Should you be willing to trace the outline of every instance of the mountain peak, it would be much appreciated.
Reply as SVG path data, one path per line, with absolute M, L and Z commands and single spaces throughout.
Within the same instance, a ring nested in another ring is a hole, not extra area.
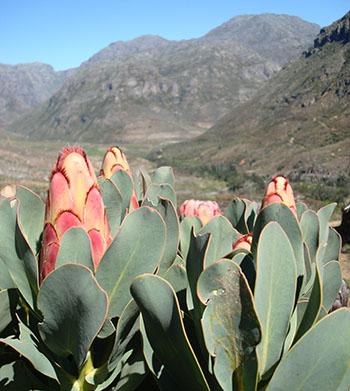
M 127 41 L 120 40 L 113 42 L 107 47 L 103 49 L 91 57 L 87 62 L 88 63 L 103 61 L 111 61 L 127 57 L 133 55 L 137 53 L 144 52 L 161 48 L 169 44 L 170 41 L 160 36 L 156 35 L 143 35 Z
M 350 11 L 340 19 L 335 22 L 329 26 L 321 29 L 319 34 L 317 38 L 315 39 L 314 44 L 314 48 L 319 48 L 330 42 L 337 42 L 346 43 L 350 42 Z
M 220 42 L 236 41 L 255 50 L 260 56 L 271 59 L 271 55 L 274 61 L 281 65 L 287 62 L 293 58 L 295 53 L 304 51 L 305 45 L 305 41 L 313 41 L 315 36 L 319 33 L 320 27 L 316 24 L 310 23 L 298 17 L 282 14 L 274 14 L 267 13 L 263 14 L 256 14 L 235 16 L 216 28 L 207 33 L 202 39 L 222 43 Z M 284 45 L 288 40 L 289 46 Z M 261 34 L 255 34 L 258 30 Z

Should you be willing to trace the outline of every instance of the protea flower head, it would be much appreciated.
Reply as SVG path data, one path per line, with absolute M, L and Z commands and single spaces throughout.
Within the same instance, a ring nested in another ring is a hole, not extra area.
M 201 221 L 204 226 L 206 224 L 214 217 L 222 214 L 219 205 L 214 201 L 204 201 L 196 200 L 190 199 L 192 200 L 187 200 L 183 202 L 179 209 L 179 215 L 184 218 L 185 217 L 194 216 L 198 217 Z
M 244 249 L 245 250 L 250 251 L 252 243 L 252 237 L 253 237 L 252 233 L 249 233 L 241 236 L 234 242 L 232 247 L 233 251 L 240 249 Z
M 45 278 L 48 273 L 54 270 L 62 236 L 69 228 L 78 227 L 84 228 L 90 239 L 92 256 L 95 267 L 99 264 L 100 260 L 111 240 L 111 235 L 101 194 L 97 183 L 97 179 L 92 166 L 84 151 L 78 147 L 66 147 L 60 154 L 51 175 L 46 207 L 45 222 L 42 247 L 40 255 L 40 270 L 41 280 Z
M 100 175 L 108 179 L 113 175 L 116 171 L 121 169 L 129 173 L 130 171 L 129 165 L 124 154 L 121 149 L 117 146 L 113 146 L 108 148 L 104 156 L 101 170 L 100 171 Z
M 266 189 L 264 197 L 262 203 L 262 208 L 272 203 L 282 203 L 289 207 L 296 217 L 297 216 L 296 207 L 293 191 L 286 177 L 282 175 L 277 175 L 279 176 L 274 176 L 268 185 Z
M 117 170 L 122 170 L 128 173 L 131 178 L 131 171 L 129 165 L 125 156 L 123 152 L 119 146 L 113 146 L 108 148 L 103 158 L 102 167 L 100 171 L 100 176 L 109 179 Z M 137 209 L 139 206 L 137 196 L 134 189 L 130 202 L 130 209 Z

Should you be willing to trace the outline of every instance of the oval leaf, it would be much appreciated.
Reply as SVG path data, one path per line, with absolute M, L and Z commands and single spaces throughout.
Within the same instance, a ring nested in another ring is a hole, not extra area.
M 220 259 L 224 257 L 232 251 L 232 246 L 234 242 L 238 239 L 240 235 L 238 231 L 233 228 L 228 219 L 223 216 L 216 216 L 207 223 L 200 231 L 197 235 L 211 234 L 211 239 L 207 251 L 205 259 L 205 267 Z
M 262 339 L 261 343 L 257 348 L 259 372 L 262 376 L 267 371 L 279 360 L 287 333 L 294 304 L 297 280 L 295 260 L 292 246 L 286 234 L 278 223 L 274 222 L 270 222 L 264 228 L 261 233 L 258 244 L 257 253 L 257 264 L 255 290 L 254 295 L 257 312 L 261 321 L 262 329 Z
M 19 201 L 18 212 L 18 221 L 22 229 L 22 231 L 33 253 L 37 254 L 40 248 L 41 244 L 40 238 L 44 227 L 45 205 L 39 196 L 30 190 L 22 186 L 18 186 L 16 190 L 16 197 Z
M 305 275 L 304 252 L 302 236 L 300 226 L 294 215 L 286 205 L 277 203 L 273 203 L 265 207 L 259 212 L 255 225 L 253 233 L 252 252 L 254 254 L 256 250 L 260 235 L 263 229 L 269 222 L 274 221 L 280 225 L 288 237 L 293 249 L 297 268 L 297 275 Z
M 347 309 L 340 309 L 329 315 L 324 318 L 299 340 L 299 342 L 283 357 L 272 378 L 267 389 L 270 391 L 289 390 L 298 391 L 309 391 L 318 390 L 322 391 L 335 390 L 348 390 L 350 382 L 350 329 L 348 326 L 350 323 L 350 311 Z
M 249 359 L 256 346 L 260 341 L 261 335 L 260 324 L 254 306 L 253 297 L 246 279 L 238 266 L 230 260 L 221 260 L 212 264 L 201 273 L 197 286 L 198 297 L 206 307 L 202 317 L 203 332 L 207 348 L 211 356 L 215 357 L 214 372 L 219 383 L 224 390 L 231 389 L 233 372 Z
M 131 284 L 134 278 L 138 275 L 147 272 L 152 273 L 159 264 L 163 253 L 165 238 L 165 225 L 159 213 L 153 209 L 146 207 L 141 207 L 128 215 L 124 220 L 116 236 L 104 255 L 99 265 L 96 273 L 96 277 L 99 283 L 107 293 L 109 298 L 110 304 L 108 317 L 112 318 L 116 316 L 120 316 L 124 308 L 131 298 L 129 290 Z
M 101 328 L 105 320 L 108 307 L 108 301 L 106 293 L 99 286 L 91 271 L 84 266 L 75 264 L 66 264 L 49 274 L 43 282 L 38 295 L 38 307 L 41 311 L 44 318 L 43 322 L 39 324 L 39 329 L 42 339 L 49 348 L 59 356 L 67 357 L 73 355 L 75 363 L 79 368 L 83 363 L 92 342 Z
M 65 232 L 61 240 L 60 244 L 60 248 L 57 257 L 55 267 L 56 269 L 61 266 L 68 263 L 76 263 L 81 264 L 87 266 L 90 270 L 94 271 L 94 266 L 91 253 L 90 240 L 84 229 L 77 227 L 73 227 Z
M 131 287 L 131 292 L 141 311 L 148 339 L 158 359 L 164 364 L 166 368 L 172 375 L 180 389 L 209 390 L 208 386 L 196 357 L 188 340 L 184 327 L 176 295 L 169 283 L 160 277 L 154 275 L 146 274 L 136 278 Z

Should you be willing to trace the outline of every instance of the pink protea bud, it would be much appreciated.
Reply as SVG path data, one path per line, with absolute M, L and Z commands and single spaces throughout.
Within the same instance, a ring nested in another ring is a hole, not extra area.
M 109 179 L 115 172 L 119 170 L 123 170 L 128 173 L 131 178 L 131 171 L 128 163 L 124 154 L 121 149 L 117 146 L 113 146 L 108 148 L 103 159 L 102 166 L 100 172 L 100 176 Z M 130 209 L 133 210 L 139 207 L 137 196 L 134 189 L 132 196 L 130 200 Z
M 72 227 L 81 227 L 86 231 L 90 239 L 92 256 L 95 267 L 98 265 L 107 247 L 111 241 L 111 235 L 102 198 L 93 168 L 84 151 L 77 147 L 66 147 L 60 154 L 51 175 L 46 207 L 45 222 L 42 247 L 40 255 L 40 276 L 42 281 L 54 268 L 60 245 L 60 241 L 64 233 Z
M 282 175 L 278 175 L 273 177 L 271 181 L 268 185 L 266 189 L 264 197 L 262 203 L 262 208 L 272 203 L 282 203 L 289 207 L 295 216 L 297 216 L 296 207 L 293 191 L 286 177 Z
M 234 243 L 232 247 L 233 251 L 240 249 L 244 249 L 245 250 L 250 251 L 252 243 L 252 233 L 248 233 L 239 237 Z
M 100 173 L 100 175 L 108 179 L 117 171 L 121 169 L 129 173 L 130 171 L 129 165 L 124 154 L 120 148 L 116 146 L 108 148 L 103 159 L 102 167 Z
M 185 217 L 195 216 L 200 219 L 203 225 L 207 224 L 213 217 L 217 216 L 222 214 L 219 205 L 214 201 L 204 201 L 196 200 L 190 199 L 192 200 L 187 200 L 183 202 L 179 209 L 179 215 L 184 218 Z

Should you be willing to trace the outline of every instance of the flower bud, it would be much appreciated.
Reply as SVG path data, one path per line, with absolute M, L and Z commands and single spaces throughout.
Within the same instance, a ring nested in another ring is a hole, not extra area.
M 198 217 L 201 221 L 204 226 L 206 224 L 214 217 L 222 214 L 219 205 L 214 201 L 205 201 L 195 200 L 191 200 L 187 200 L 183 202 L 179 209 L 179 215 L 184 218 L 185 217 L 194 216 Z
M 110 147 L 107 150 L 103 160 L 102 167 L 100 171 L 100 176 L 109 179 L 116 171 L 121 170 L 126 171 L 131 178 L 131 171 L 128 163 L 124 154 L 120 148 L 116 146 Z M 139 207 L 137 196 L 134 189 L 130 201 L 130 209 L 133 210 Z
M 282 203 L 289 207 L 295 216 L 297 216 L 295 200 L 294 199 L 293 191 L 286 177 L 281 175 L 273 177 L 271 181 L 268 185 L 266 189 L 264 197 L 262 203 L 262 208 L 272 203 Z
M 251 250 L 252 240 L 253 236 L 252 233 L 248 233 L 239 237 L 234 243 L 232 247 L 233 251 L 240 249 L 243 249 L 249 251 Z
M 42 281 L 55 267 L 56 259 L 60 246 L 60 242 L 65 232 L 72 227 L 80 227 L 85 230 L 90 239 L 91 250 L 94 266 L 97 267 L 107 247 L 112 242 L 106 212 L 93 168 L 84 151 L 77 147 L 66 147 L 60 154 L 51 175 L 46 205 L 45 222 L 42 247 L 40 255 L 40 275 Z

